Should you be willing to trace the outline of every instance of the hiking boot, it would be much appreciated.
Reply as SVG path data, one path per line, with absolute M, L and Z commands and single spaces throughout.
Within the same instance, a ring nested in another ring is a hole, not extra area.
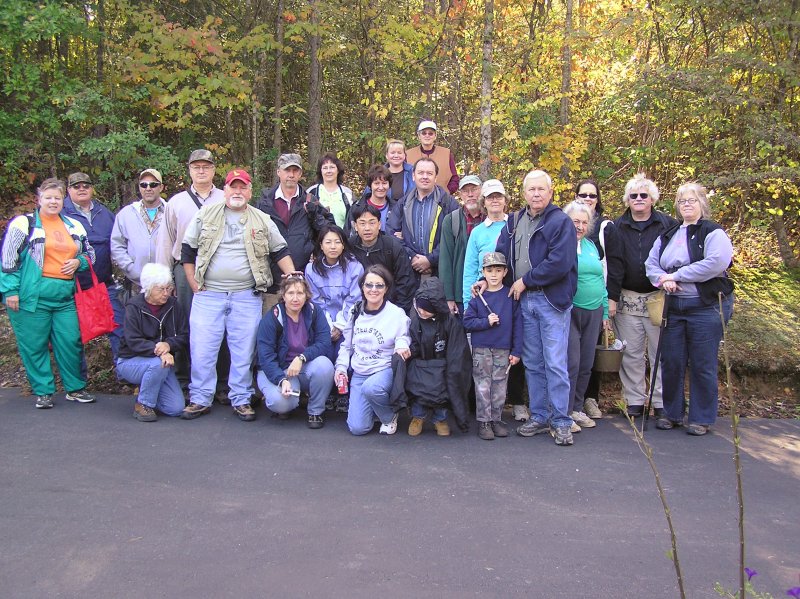
M 52 395 L 47 394 L 45 395 L 40 395 L 36 397 L 36 401 L 35 406 L 38 409 L 46 409 L 53 408 L 54 404 L 52 399 Z
M 666 417 L 659 417 L 656 422 L 656 428 L 660 430 L 670 430 L 680 425 L 672 421 Z
M 438 436 L 450 436 L 450 429 L 447 420 L 443 420 L 434 422 L 435 429 Z
M 66 393 L 66 399 L 70 401 L 76 401 L 80 403 L 92 403 L 96 401 L 95 397 L 84 390 L 69 392 Z
M 535 435 L 549 431 L 549 424 L 537 422 L 536 420 L 530 419 L 524 424 L 520 426 L 516 429 L 516 433 L 521 436 L 527 437 L 531 437 Z
M 528 407 L 524 405 L 520 404 L 513 406 L 513 415 L 515 421 L 523 422 L 528 421 L 530 417 L 530 413 Z
M 644 405 L 631 405 L 627 407 L 627 412 L 628 416 L 634 418 L 642 416 L 644 411 Z
M 250 403 L 245 403 L 233 407 L 233 410 L 240 420 L 245 421 L 251 421 L 255 420 L 256 416 L 254 411 Z
M 379 430 L 379 434 L 392 435 L 396 433 L 397 429 L 398 413 L 394 413 L 392 420 L 386 424 L 381 424 Z
M 343 395 L 338 397 L 336 401 L 335 408 L 336 412 L 347 413 L 349 409 L 349 395 Z
M 563 426 L 561 427 L 557 427 L 551 428 L 550 432 L 554 439 L 556 445 L 563 446 L 569 446 L 573 444 L 573 437 L 569 427 Z
M 503 421 L 499 420 L 491 422 L 493 432 L 495 437 L 499 437 L 501 438 L 508 437 L 509 433 L 508 427 Z
M 586 413 L 582 412 L 573 411 L 570 415 L 574 422 L 578 424 L 582 428 L 592 428 L 596 426 L 596 424 Z
M 184 409 L 181 414 L 181 418 L 189 420 L 194 419 L 210 412 L 210 406 L 207 406 L 192 402 L 190 402 Z
M 687 434 L 694 436 L 701 436 L 707 434 L 709 427 L 708 425 L 696 424 L 689 424 L 687 428 Z
M 409 425 L 408 430 L 408 434 L 411 436 L 419 436 L 423 430 L 424 418 L 413 417 Z
M 157 416 L 154 410 L 148 406 L 144 405 L 137 401 L 134 407 L 133 415 L 138 421 L 143 422 L 153 422 L 157 420 Z
M 322 415 L 308 415 L 308 427 L 311 429 L 321 429 L 324 425 L 324 421 Z
M 495 436 L 491 422 L 479 422 L 478 433 L 479 438 L 486 440 L 494 440 Z
M 588 417 L 594 420 L 603 418 L 603 414 L 599 408 L 597 400 L 594 398 L 586 398 L 584 404 L 584 411 Z

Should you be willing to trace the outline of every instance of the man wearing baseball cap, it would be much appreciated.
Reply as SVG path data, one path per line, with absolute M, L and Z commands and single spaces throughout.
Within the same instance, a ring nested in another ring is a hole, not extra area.
M 254 394 L 252 365 L 262 304 L 261 296 L 273 283 L 271 263 L 277 266 L 279 272 L 290 274 L 295 270 L 287 244 L 273 220 L 249 204 L 252 194 L 251 176 L 243 169 L 233 169 L 226 175 L 224 190 L 224 203 L 215 203 L 202 207 L 190 221 L 182 243 L 181 258 L 186 278 L 194 294 L 190 323 L 191 382 L 189 386 L 190 400 L 182 415 L 183 419 L 193 419 L 209 412 L 214 397 L 217 380 L 216 370 L 208 366 L 215 362 L 225 335 L 231 356 L 228 382 L 230 389 L 229 398 L 235 414 L 243 421 L 255 420 L 250 398 Z
M 438 165 L 438 172 L 436 180 L 436 184 L 446 188 L 453 195 L 459 188 L 459 175 L 457 174 L 455 162 L 452 152 L 446 148 L 435 144 L 439 132 L 436 123 L 431 120 L 422 120 L 417 127 L 417 136 L 421 144 L 406 151 L 406 161 L 413 166 L 420 158 L 425 157 L 432 159 Z
M 85 228 L 89 242 L 94 249 L 96 258 L 93 267 L 99 281 L 106 284 L 114 313 L 114 319 L 118 326 L 108 337 L 113 357 L 116 360 L 122 335 L 122 324 L 124 320 L 124 309 L 118 297 L 120 287 L 113 281 L 110 242 L 114 221 L 114 215 L 105 205 L 94 199 L 94 187 L 89 174 L 77 172 L 68 176 L 68 197 L 64 199 L 63 215 L 78 220 Z M 83 290 L 93 287 L 91 273 L 87 270 L 75 274 Z M 82 359 L 82 372 L 86 373 L 85 355 Z
M 257 208 L 270 216 L 288 245 L 293 262 L 299 268 L 303 268 L 308 262 L 314 248 L 317 235 L 325 224 L 334 225 L 335 221 L 329 211 L 317 201 L 306 202 L 307 192 L 300 183 L 303 172 L 301 157 L 295 153 L 286 153 L 279 156 L 277 163 L 277 175 L 279 182 L 275 187 L 263 190 Z M 273 285 L 264 298 L 264 312 L 275 305 L 278 300 L 277 292 L 280 281 L 280 272 L 273 262 Z
M 464 303 L 469 301 L 469 295 L 465 299 L 462 295 L 464 264 L 464 260 L 468 238 L 475 226 L 482 222 L 485 216 L 479 203 L 482 181 L 477 175 L 467 175 L 459 182 L 459 193 L 462 209 L 447 214 L 442 222 L 442 231 L 440 245 L 439 270 L 439 277 L 443 284 L 448 305 L 453 314 L 463 314 Z
M 137 186 L 140 199 L 122 208 L 116 216 L 111 236 L 111 254 L 113 262 L 125 275 L 123 286 L 128 297 L 141 293 L 140 274 L 145 264 L 156 261 L 156 252 L 159 229 L 163 221 L 166 205 L 161 196 L 164 187 L 161 173 L 157 169 L 149 168 L 140 173 Z
M 224 195 L 222 190 L 214 186 L 215 163 L 212 153 L 205 149 L 198 149 L 191 152 L 187 164 L 191 184 L 187 189 L 172 196 L 167 203 L 162 224 L 159 228 L 156 253 L 156 261 L 165 265 L 173 270 L 177 300 L 186 314 L 190 316 L 193 294 L 181 263 L 181 247 L 187 227 L 198 211 L 205 206 L 224 202 Z M 190 374 L 188 352 L 181 352 L 175 358 L 175 372 L 184 390 L 188 389 Z M 218 400 L 226 404 L 225 382 L 226 364 L 230 362 L 227 353 L 227 346 L 223 345 L 222 354 L 219 361 L 220 368 Z

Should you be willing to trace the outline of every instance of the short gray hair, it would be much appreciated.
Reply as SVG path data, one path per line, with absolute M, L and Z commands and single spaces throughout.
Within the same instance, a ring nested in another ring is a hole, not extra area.
M 567 215 L 571 217 L 572 213 L 578 212 L 582 212 L 586 214 L 588 218 L 588 229 L 590 232 L 593 228 L 594 222 L 597 217 L 593 210 L 588 205 L 576 200 L 574 200 L 564 207 L 563 212 Z
M 154 286 L 164 286 L 173 284 L 173 279 L 171 270 L 163 264 L 157 263 L 146 263 L 143 268 L 140 276 L 140 280 L 142 288 L 142 292 L 146 295 Z
M 644 173 L 638 173 L 626 183 L 623 199 L 625 207 L 629 206 L 629 194 L 635 189 L 645 188 L 646 191 L 653 200 L 654 203 L 658 201 L 660 194 L 658 188 L 654 182 L 646 177 Z
M 694 192 L 700 203 L 702 218 L 707 219 L 711 219 L 711 213 L 706 188 L 699 183 L 695 182 L 688 182 L 678 187 L 676 195 L 675 206 L 674 206 L 676 215 L 681 221 L 682 219 L 677 201 L 681 199 L 689 192 Z
M 532 170 L 527 173 L 523 180 L 522 186 L 524 190 L 529 180 L 537 178 L 545 178 L 548 184 L 548 187 L 552 190 L 553 186 L 551 177 L 545 171 L 541 170 Z
M 40 199 L 45 191 L 49 189 L 57 189 L 61 192 L 62 200 L 66 194 L 66 188 L 64 183 L 62 180 L 55 178 L 48 178 L 43 181 L 40 186 L 36 189 L 37 197 Z

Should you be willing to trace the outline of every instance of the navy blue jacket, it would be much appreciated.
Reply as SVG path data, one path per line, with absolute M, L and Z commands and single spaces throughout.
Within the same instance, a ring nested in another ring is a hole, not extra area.
M 174 355 L 180 352 L 188 353 L 189 343 L 189 331 L 188 318 L 174 296 L 168 298 L 158 317 L 154 316 L 147 305 L 144 295 L 140 293 L 131 297 L 125 307 L 124 334 L 120 343 L 119 354 L 120 358 L 142 357 L 155 358 L 154 349 L 157 342 L 166 341 L 170 346 L 170 352 Z
M 281 302 L 266 313 L 260 322 L 257 334 L 257 351 L 259 367 L 273 384 L 279 385 L 282 379 L 286 378 L 285 371 L 292 362 L 287 359 L 288 349 L 288 342 L 285 325 L 287 317 L 285 303 Z M 308 332 L 309 344 L 302 353 L 309 363 L 321 355 L 333 360 L 333 348 L 331 340 L 331 331 L 323 309 L 308 302 L 302 308 L 301 313 Z
M 528 249 L 532 269 L 524 275 L 523 280 L 528 290 L 541 290 L 550 304 L 559 311 L 563 311 L 572 306 L 572 300 L 577 289 L 577 234 L 572 220 L 557 206 L 551 202 L 544 210 L 538 226 L 531 237 Z M 526 207 L 509 217 L 498 238 L 496 251 L 503 253 L 507 260 L 508 270 L 504 283 L 510 287 L 518 277 L 515 272 L 516 248 L 517 244 L 513 243 L 514 236 L 519 220 L 526 217 Z
M 83 214 L 74 204 L 68 196 L 64 201 L 62 214 L 81 223 L 87 233 L 88 241 L 95 251 L 95 260 L 93 266 L 99 281 L 108 284 L 112 284 L 112 264 L 110 246 L 110 240 L 115 218 L 113 213 L 101 203 L 94 199 L 91 211 L 92 219 L 91 226 Z M 82 288 L 86 289 L 92 286 L 91 273 L 87 270 L 76 273 Z

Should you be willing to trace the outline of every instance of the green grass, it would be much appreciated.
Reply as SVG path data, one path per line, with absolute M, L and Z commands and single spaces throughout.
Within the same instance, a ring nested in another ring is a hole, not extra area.
M 755 374 L 800 377 L 800 280 L 800 273 L 780 269 L 772 270 L 738 267 L 730 273 L 736 285 L 736 302 L 733 317 L 729 324 L 729 350 L 733 370 L 738 374 Z

